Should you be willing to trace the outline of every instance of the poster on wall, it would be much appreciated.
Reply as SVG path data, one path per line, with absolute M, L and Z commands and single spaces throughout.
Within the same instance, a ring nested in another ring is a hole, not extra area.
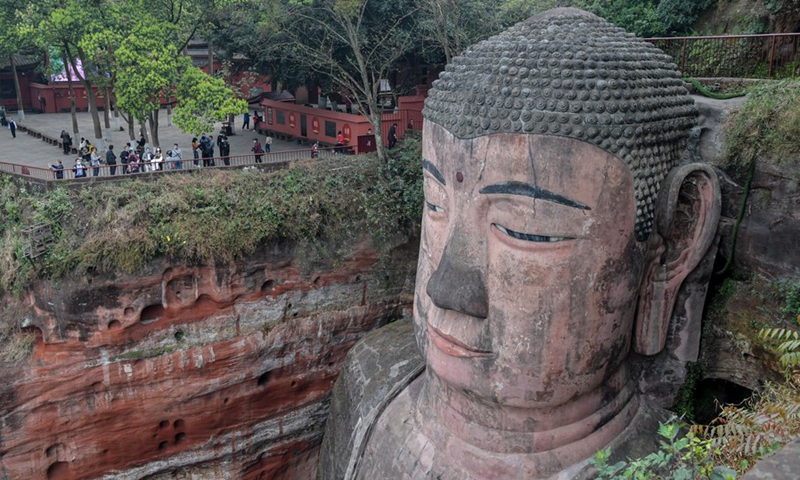
M 318 134 L 319 133 L 320 125 L 319 119 L 316 117 L 315 116 L 312 120 L 312 130 L 314 134 Z
M 273 123 L 273 111 L 272 107 L 268 107 L 267 110 L 267 121 L 269 125 L 272 125 Z
M 289 126 L 293 128 L 295 127 L 295 116 L 294 112 L 290 112 L 289 117 Z
M 345 143 L 349 143 L 351 135 L 351 128 L 349 124 L 344 124 L 342 131 Z

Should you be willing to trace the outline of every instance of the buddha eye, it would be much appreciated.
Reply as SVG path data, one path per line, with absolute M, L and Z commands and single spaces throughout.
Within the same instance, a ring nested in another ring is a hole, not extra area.
M 425 203 L 427 208 L 433 212 L 438 213 L 444 213 L 445 211 L 443 208 L 437 205 L 431 203 L 426 200 Z
M 571 240 L 575 239 L 571 237 L 566 237 L 546 236 L 516 232 L 495 223 L 494 225 L 499 231 L 513 238 L 520 240 L 532 242 L 557 242 Z

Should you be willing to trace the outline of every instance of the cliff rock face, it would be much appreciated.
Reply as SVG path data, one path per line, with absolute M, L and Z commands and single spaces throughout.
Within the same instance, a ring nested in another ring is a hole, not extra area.
M 39 283 L 27 296 L 26 326 L 38 335 L 33 357 L 23 366 L 0 368 L 0 479 L 156 478 L 263 479 L 310 478 L 314 471 L 331 389 L 347 351 L 366 332 L 408 313 L 417 247 L 412 246 L 379 265 L 376 253 L 364 247 L 335 267 L 299 268 L 293 250 L 279 247 L 244 264 L 217 267 L 152 265 L 151 270 L 135 277 L 73 279 Z
M 798 209 L 798 199 L 800 195 L 800 170 L 797 166 L 800 162 L 787 161 L 780 167 L 773 165 L 768 161 L 759 161 L 751 184 L 751 188 L 744 216 L 738 232 L 734 256 L 736 268 L 757 272 L 770 278 L 800 279 L 800 251 L 797 247 L 797 240 L 800 235 L 800 209 Z M 743 185 L 728 181 L 723 187 L 723 215 L 726 225 L 730 227 L 723 236 L 722 252 L 726 257 L 730 255 L 730 236 L 735 219 L 741 208 L 744 191 Z

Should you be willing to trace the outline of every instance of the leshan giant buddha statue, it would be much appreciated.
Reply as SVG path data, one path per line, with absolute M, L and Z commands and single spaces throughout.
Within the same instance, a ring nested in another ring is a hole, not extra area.
M 653 46 L 591 14 L 575 9 L 552 9 L 472 47 L 448 65 L 430 92 L 424 108 L 423 159 L 425 200 L 414 306 L 414 334 L 421 357 L 386 354 L 403 348 L 403 326 L 377 332 L 355 347 L 335 391 L 317 478 L 400 479 L 505 479 L 576 478 L 587 475 L 586 459 L 609 444 L 618 452 L 630 452 L 643 445 L 642 430 L 653 435 L 658 412 L 641 399 L 628 362 L 632 347 L 638 354 L 653 355 L 663 350 L 676 292 L 711 244 L 719 215 L 719 195 L 713 172 L 705 165 L 678 166 L 697 110 L 670 58 Z

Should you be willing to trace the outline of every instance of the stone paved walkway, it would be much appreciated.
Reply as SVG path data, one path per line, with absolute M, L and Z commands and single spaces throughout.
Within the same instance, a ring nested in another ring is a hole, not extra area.
M 65 166 L 74 164 L 75 155 L 64 155 L 60 148 L 21 131 L 17 131 L 17 138 L 12 138 L 11 131 L 0 127 L 0 162 L 5 162 L 45 168 L 61 159 Z M 62 129 L 73 134 L 70 113 L 44 114 L 25 113 L 25 122 L 17 122 L 20 126 L 29 128 L 55 139 L 59 139 Z M 183 133 L 175 126 L 166 126 L 166 113 L 161 111 L 159 134 L 160 144 L 164 152 L 172 147 L 173 143 L 177 142 L 182 150 L 184 159 L 192 157 L 190 143 L 194 135 Z M 231 148 L 231 155 L 243 155 L 250 154 L 254 138 L 258 138 L 263 145 L 264 135 L 248 131 L 243 134 L 237 128 L 241 126 L 242 117 L 238 116 L 236 120 L 237 134 L 229 137 Z M 96 142 L 90 113 L 86 112 L 77 113 L 80 132 L 74 142 L 77 146 L 81 136 L 86 137 L 96 145 L 101 152 L 101 157 L 105 158 L 105 142 Z M 130 141 L 127 131 L 127 124 L 120 118 L 121 125 L 126 131 L 111 131 L 111 137 L 114 150 L 118 155 L 125 143 Z M 286 142 L 275 139 L 272 145 L 272 152 L 310 148 L 291 142 Z M 217 124 L 213 132 L 215 140 L 222 124 Z M 16 118 L 16 113 L 10 113 L 9 118 Z M 112 116 L 111 125 L 113 130 L 115 122 Z

